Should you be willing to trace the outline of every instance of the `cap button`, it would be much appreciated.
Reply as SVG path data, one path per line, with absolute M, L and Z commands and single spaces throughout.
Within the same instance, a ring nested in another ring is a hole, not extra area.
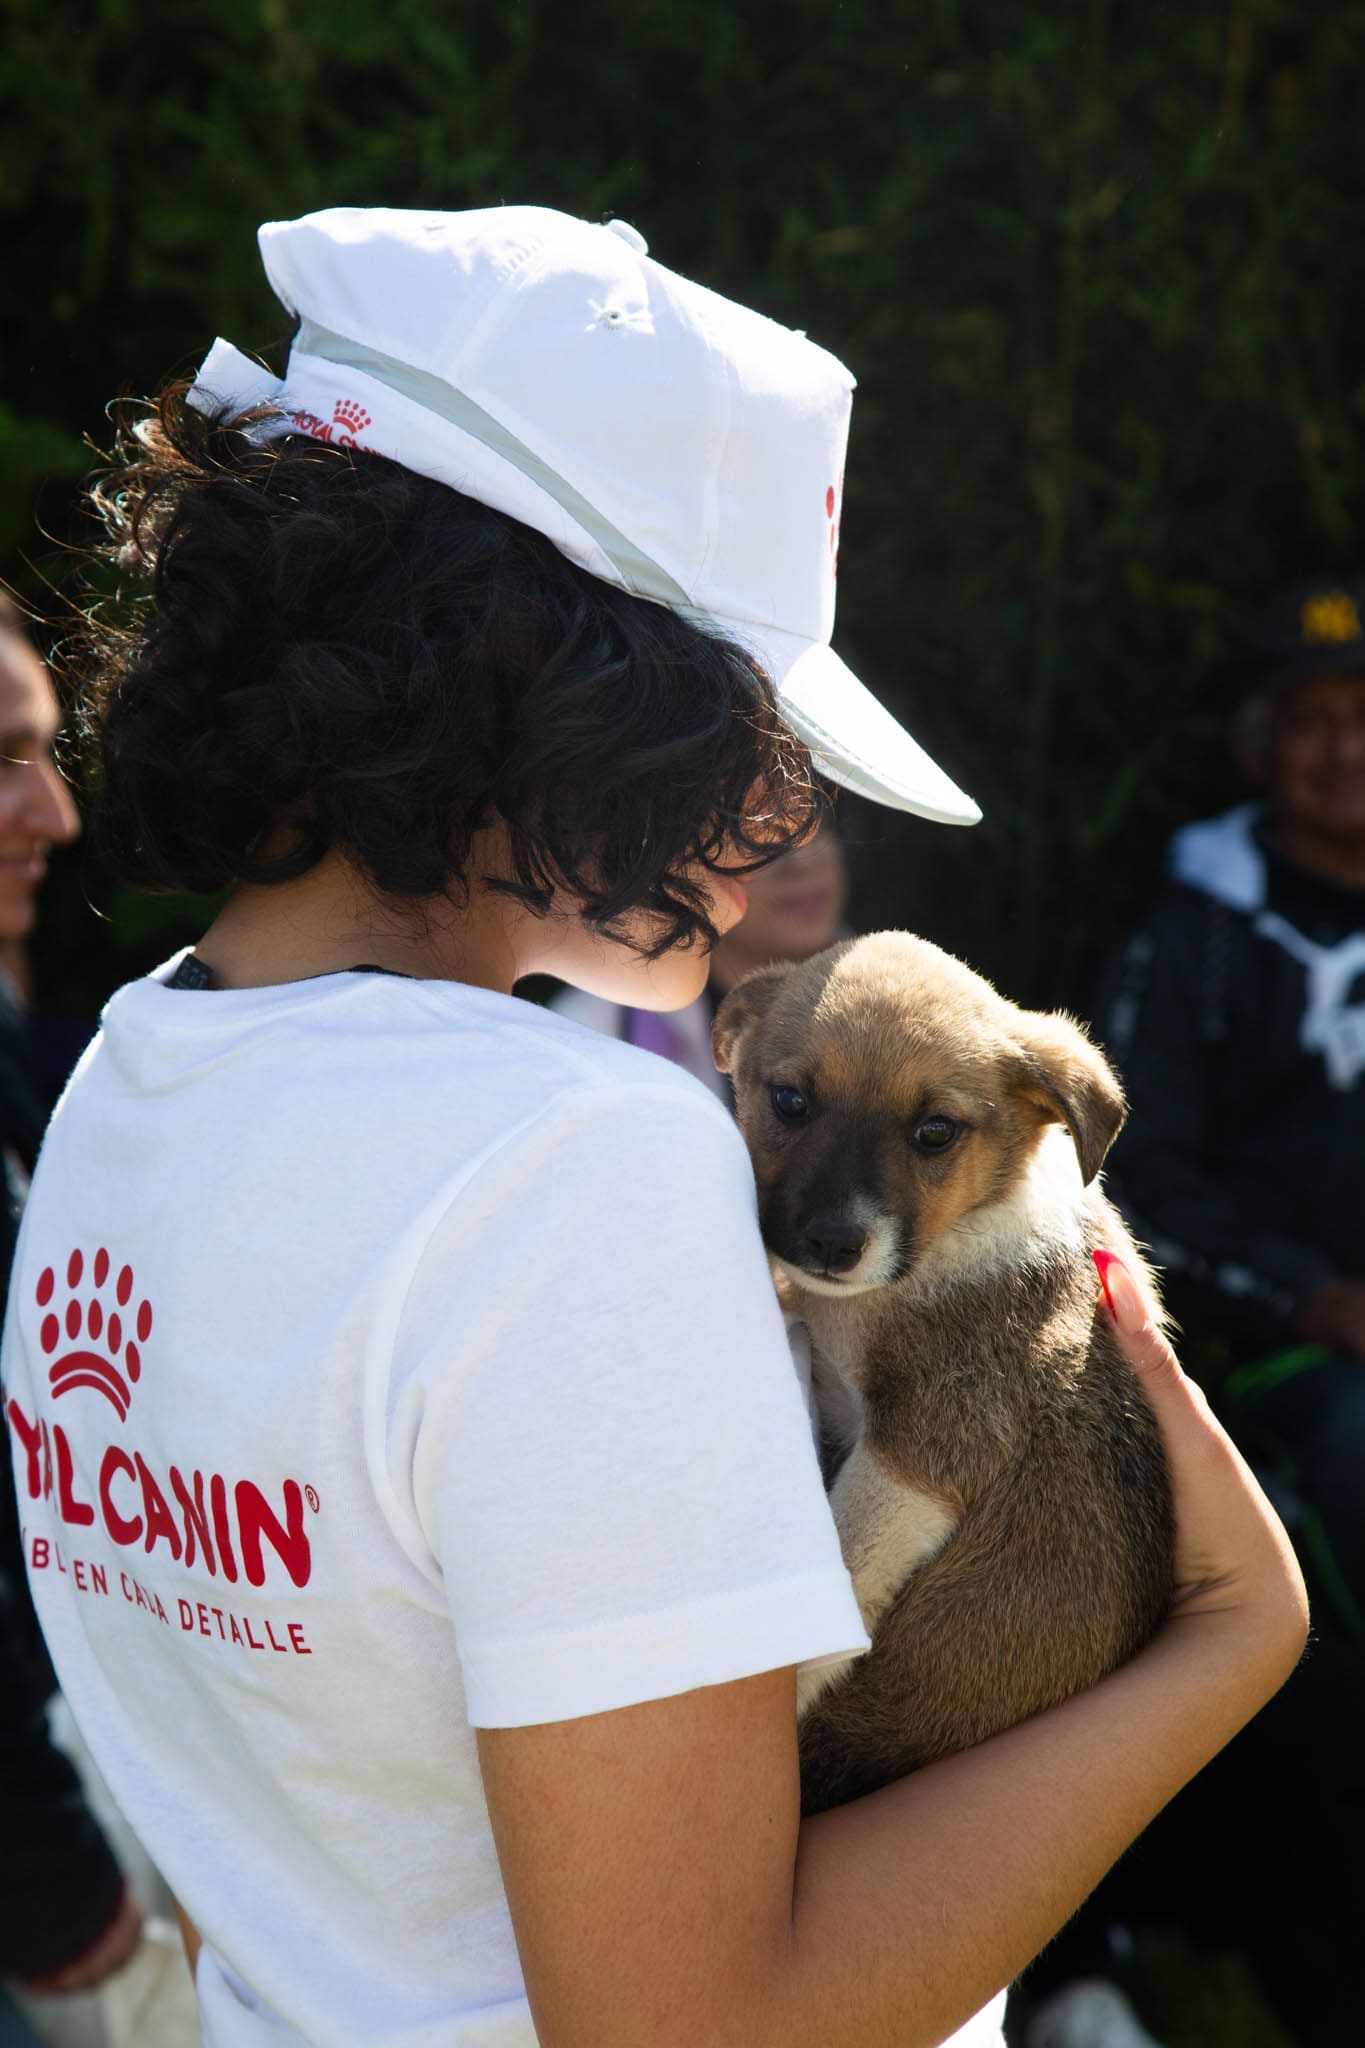
M 632 224 L 620 219 L 613 219 L 606 224 L 609 230 L 620 238 L 637 255 L 642 257 L 648 255 L 648 245 L 644 236 Z

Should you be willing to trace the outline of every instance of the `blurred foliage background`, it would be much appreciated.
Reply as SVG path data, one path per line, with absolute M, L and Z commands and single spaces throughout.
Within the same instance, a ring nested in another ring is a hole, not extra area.
M 106 433 L 105 402 L 192 367 L 217 332 L 267 353 L 284 328 L 254 252 L 257 222 L 339 202 L 462 206 L 525 199 L 637 222 L 659 258 L 804 329 L 845 358 L 859 377 L 841 549 L 840 647 L 987 811 L 971 834 L 861 811 L 854 822 L 859 921 L 910 923 L 967 955 L 1020 998 L 1084 1006 L 1095 964 L 1150 891 L 1169 829 L 1232 793 L 1223 725 L 1240 647 L 1264 599 L 1302 573 L 1361 564 L 1365 277 L 1353 245 L 1365 166 L 1359 87 L 1365 6 L 1321 0 L 1145 0 L 631 0 L 479 0 L 235 0 L 0 0 L 0 209 L 4 238 L 0 395 L 0 570 L 49 620 L 57 643 L 76 578 L 80 479 Z M 37 952 L 45 999 L 83 1007 L 195 928 L 195 906 L 144 905 L 118 894 L 75 852 L 53 872 Z

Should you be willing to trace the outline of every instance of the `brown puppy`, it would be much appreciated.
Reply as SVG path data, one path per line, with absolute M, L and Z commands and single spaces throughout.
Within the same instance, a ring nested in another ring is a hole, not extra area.
M 1139 1650 L 1162 1622 L 1170 1597 L 1172 1526 L 1169 1492 L 1156 1425 L 1111 1333 L 1089 1252 L 1108 1246 L 1141 1273 L 1142 1260 L 1095 1178 L 1125 1113 L 1119 1085 L 1101 1054 L 1066 1016 L 1022 1012 L 962 963 L 907 933 L 884 933 L 840 944 L 804 964 L 752 974 L 723 1001 L 715 1025 L 716 1062 L 735 1080 L 739 1120 L 755 1166 L 762 1229 L 785 1295 L 810 1327 L 833 1510 L 873 1649 L 847 1666 L 803 1675 L 801 1741 L 804 1808 L 817 1812 L 980 1740 L 1091 1684 Z

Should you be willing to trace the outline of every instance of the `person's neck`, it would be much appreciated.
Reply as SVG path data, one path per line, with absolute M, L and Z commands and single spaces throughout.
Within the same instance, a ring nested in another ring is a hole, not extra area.
M 742 923 L 722 938 L 712 951 L 708 973 L 708 984 L 717 997 L 725 996 L 746 974 L 755 969 L 773 964 L 773 956 L 770 950 L 747 948 L 736 942 L 743 930 Z
M 1275 849 L 1296 865 L 1315 877 L 1343 888 L 1365 890 L 1365 838 L 1331 835 L 1301 821 L 1272 812 L 1267 819 L 1268 836 Z
M 416 978 L 448 979 L 509 994 L 519 971 L 506 931 L 505 900 L 472 883 L 468 907 L 426 901 L 411 910 L 376 895 L 342 857 L 332 854 L 295 880 L 267 886 L 239 885 L 194 949 L 211 971 L 216 986 L 226 989 L 272 986 L 368 965 Z

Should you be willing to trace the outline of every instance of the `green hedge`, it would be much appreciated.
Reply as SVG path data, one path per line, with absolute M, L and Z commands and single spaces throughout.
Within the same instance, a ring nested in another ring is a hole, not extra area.
M 1365 281 L 1355 244 L 1365 165 L 1359 86 L 1365 7 L 1318 0 L 1220 0 L 1218 7 L 935 0 L 774 0 L 438 6 L 427 0 L 246 0 L 229 10 L 194 0 L 8 0 L 0 149 L 6 288 L 0 416 L 0 535 L 10 576 L 57 619 L 71 563 L 34 531 L 72 539 L 83 438 L 102 439 L 104 401 L 192 363 L 216 333 L 265 348 L 283 324 L 260 278 L 252 234 L 257 221 L 339 201 L 451 205 L 527 199 L 635 219 L 661 258 L 812 332 L 859 374 L 841 557 L 840 645 L 986 808 L 987 824 L 968 835 L 878 816 L 858 819 L 861 918 L 912 923 L 968 954 L 1025 998 L 1083 1002 L 1094 963 L 1149 890 L 1165 834 L 1182 818 L 1228 797 L 1222 721 L 1238 646 L 1264 597 L 1302 572 L 1359 563 Z M 50 995 L 86 1002 L 183 928 L 184 911 L 133 909 L 76 860 L 53 885 L 40 961 Z

